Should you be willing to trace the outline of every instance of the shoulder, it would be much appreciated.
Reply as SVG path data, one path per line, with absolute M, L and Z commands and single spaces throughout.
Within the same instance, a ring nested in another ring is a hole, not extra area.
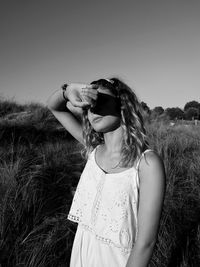
M 148 150 L 148 151 L 143 152 L 140 163 L 138 167 L 138 169 L 141 181 L 142 180 L 146 180 L 150 179 L 151 181 L 160 179 L 165 180 L 165 172 L 164 163 L 162 159 L 158 153 L 156 151 L 152 150 Z
M 163 165 L 163 161 L 159 154 L 156 151 L 152 150 L 148 150 L 143 152 L 141 157 L 140 168 L 155 168 L 160 166 Z

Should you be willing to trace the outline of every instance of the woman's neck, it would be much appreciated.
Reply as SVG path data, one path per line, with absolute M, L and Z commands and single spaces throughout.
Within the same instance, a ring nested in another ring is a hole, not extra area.
M 105 145 L 104 143 L 105 151 L 109 154 L 116 153 L 120 153 L 122 146 L 123 134 L 123 130 L 121 126 L 116 129 L 112 131 L 105 133 L 104 132 L 104 137 Z

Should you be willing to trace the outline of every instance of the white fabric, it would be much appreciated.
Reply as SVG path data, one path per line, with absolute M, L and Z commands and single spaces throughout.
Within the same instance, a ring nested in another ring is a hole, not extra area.
M 138 169 L 139 163 L 142 157 L 147 150 L 143 152 L 137 163 L 136 168 L 132 167 L 119 173 L 105 173 L 97 164 L 95 160 L 96 147 L 90 155 L 81 176 L 75 192 L 70 210 L 68 215 L 68 219 L 78 223 L 77 231 L 75 237 L 72 250 L 71 257 L 70 267 L 97 267 L 108 266 L 125 267 L 129 256 L 137 238 L 137 215 L 139 199 L 139 186 Z

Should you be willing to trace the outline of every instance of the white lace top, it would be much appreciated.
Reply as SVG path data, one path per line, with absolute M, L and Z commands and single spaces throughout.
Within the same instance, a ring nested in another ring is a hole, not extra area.
M 132 249 L 137 238 L 137 234 L 138 230 L 137 225 L 137 216 L 139 197 L 139 186 L 138 169 L 139 163 L 144 153 L 150 149 L 145 150 L 138 161 L 136 167 L 132 167 L 119 173 L 106 173 L 98 166 L 95 160 L 95 155 L 96 147 L 90 155 L 83 171 L 76 189 L 68 216 L 69 220 L 79 223 L 83 227 L 95 235 L 97 239 L 110 245 L 119 248 L 122 253 L 129 253 Z

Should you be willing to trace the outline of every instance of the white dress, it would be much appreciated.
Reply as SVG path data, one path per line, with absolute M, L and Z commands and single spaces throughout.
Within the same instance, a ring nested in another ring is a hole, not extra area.
M 149 149 L 145 150 L 137 162 L 136 167 L 132 167 L 119 173 L 105 173 L 97 164 L 95 158 L 96 147 L 90 155 L 83 171 L 76 189 L 68 216 L 68 219 L 78 224 L 73 244 L 70 261 L 70 267 L 125 267 L 129 257 L 137 238 L 137 215 L 139 200 L 139 182 L 138 171 L 139 163 L 142 157 Z

